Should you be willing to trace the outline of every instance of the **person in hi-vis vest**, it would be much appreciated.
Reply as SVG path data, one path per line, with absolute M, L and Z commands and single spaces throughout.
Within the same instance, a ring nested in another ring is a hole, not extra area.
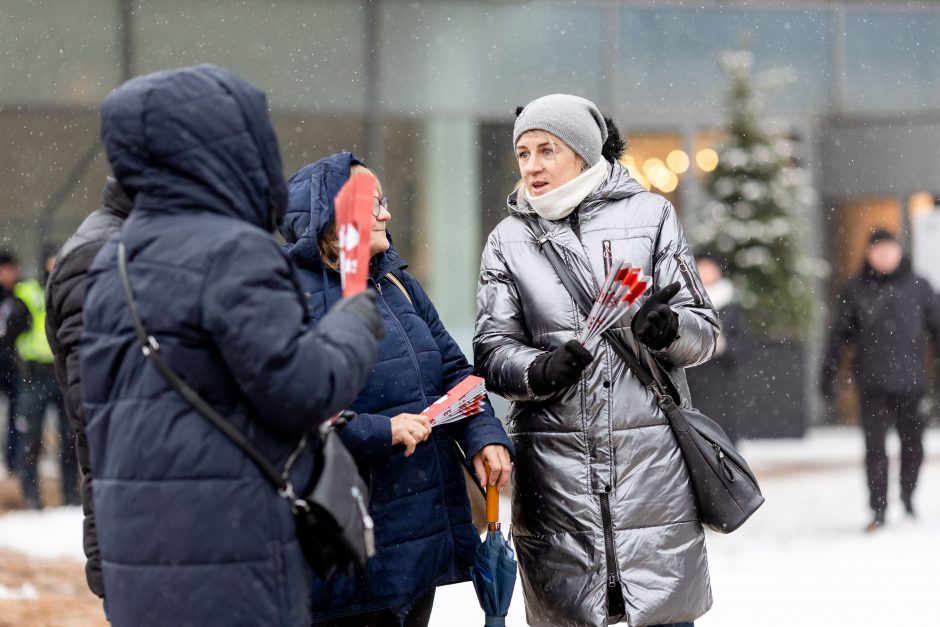
M 44 256 L 41 278 L 20 282 L 14 288 L 14 294 L 25 303 L 32 317 L 32 325 L 17 338 L 16 345 L 22 367 L 23 385 L 16 402 L 15 414 L 21 442 L 19 468 L 24 505 L 28 510 L 42 507 L 38 463 L 42 448 L 43 422 L 47 406 L 53 404 L 56 410 L 59 435 L 59 449 L 63 502 L 70 505 L 79 503 L 77 461 L 75 455 L 73 435 L 68 425 L 61 394 L 54 377 L 53 356 L 46 337 L 45 326 L 45 282 L 55 262 L 55 249 L 49 249 Z

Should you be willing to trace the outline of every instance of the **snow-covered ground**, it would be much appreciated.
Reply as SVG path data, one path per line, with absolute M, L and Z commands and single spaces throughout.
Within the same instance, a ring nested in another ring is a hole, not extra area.
M 863 467 L 864 444 L 859 428 L 813 430 L 807 439 L 745 442 L 740 448 L 759 476 L 766 503 L 741 529 L 729 535 L 709 533 L 707 541 L 714 599 L 713 609 L 696 623 L 696 627 L 875 627 L 902 625 L 940 625 L 940 479 L 940 429 L 929 430 L 925 449 L 928 457 L 915 498 L 919 513 L 917 521 L 906 520 L 897 499 L 896 481 L 898 442 L 896 436 L 889 438 L 889 453 L 893 458 L 888 526 L 869 536 L 862 532 L 870 517 Z M 474 612 L 472 585 L 462 584 L 438 589 L 431 625 L 439 627 L 477 627 L 482 624 L 479 611 Z M 521 587 L 517 584 L 507 621 L 508 626 L 526 625 Z
M 940 585 L 940 428 L 928 431 L 927 457 L 916 499 L 920 517 L 915 521 L 905 519 L 896 500 L 896 459 L 892 462 L 891 502 L 887 528 L 869 536 L 861 532 L 869 517 L 862 461 L 863 445 L 859 429 L 817 429 L 805 440 L 746 442 L 741 449 L 759 475 L 767 503 L 744 527 L 730 535 L 709 534 L 708 545 L 715 603 L 713 609 L 695 624 L 699 627 L 811 627 L 939 624 Z M 72 507 L 33 512 L 16 512 L 0 516 L 0 546 L 43 558 L 82 558 L 80 508 Z M 431 625 L 438 627 L 478 627 L 483 621 L 471 584 L 459 584 L 438 590 Z M 506 624 L 513 626 L 526 625 L 522 594 L 518 584 Z M 31 588 L 0 589 L 0 598 L 33 598 L 35 591 Z M 889 449 L 896 456 L 897 440 L 892 436 Z M 509 514 L 505 502 L 501 512 Z

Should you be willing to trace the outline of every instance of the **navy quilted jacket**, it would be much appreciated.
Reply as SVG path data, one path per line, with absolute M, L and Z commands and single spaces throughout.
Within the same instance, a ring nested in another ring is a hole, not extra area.
M 506 433 L 488 405 L 484 413 L 461 422 L 432 429 L 432 436 L 406 458 L 403 446 L 391 447 L 390 418 L 401 413 L 418 413 L 473 371 L 465 357 L 442 324 L 434 307 L 419 283 L 405 269 L 406 263 L 392 248 L 372 260 L 372 283 L 380 293 L 379 308 L 387 333 L 379 345 L 379 357 L 366 385 L 351 407 L 360 414 L 343 433 L 343 440 L 356 458 L 370 485 L 371 510 L 376 524 L 377 554 L 370 562 L 367 573 L 351 578 L 337 576 L 329 582 L 313 581 L 314 620 L 386 608 L 402 614 L 433 587 L 467 580 L 479 538 L 472 525 L 463 472 L 454 441 L 471 457 L 486 445 L 501 444 L 512 450 Z M 314 317 L 319 318 L 341 295 L 339 274 L 324 265 L 317 251 L 317 240 L 335 219 L 333 199 L 348 177 L 351 164 L 360 162 L 351 153 L 341 153 L 301 168 L 289 181 L 289 205 L 281 230 L 288 244 L 288 254 L 297 266 Z M 406 287 L 408 296 L 387 279 L 393 272 Z
M 136 204 L 120 235 L 126 246 L 131 284 L 144 325 L 158 339 L 164 360 L 276 465 L 282 466 L 304 432 L 353 400 L 375 360 L 376 346 L 364 323 L 355 314 L 333 313 L 322 322 L 327 334 L 309 328 L 304 298 L 290 264 L 267 228 L 287 203 L 280 159 L 263 94 L 229 71 L 211 65 L 151 74 L 130 81 L 108 96 L 102 108 L 102 136 L 114 174 Z M 186 402 L 142 355 L 133 332 L 116 265 L 117 242 L 113 239 L 97 255 L 88 277 L 81 344 L 82 393 L 95 488 L 94 501 L 107 598 L 106 611 L 114 625 L 308 625 L 310 575 L 297 542 L 289 506 L 242 451 Z M 307 451 L 293 468 L 293 483 L 304 485 L 312 472 L 313 456 Z

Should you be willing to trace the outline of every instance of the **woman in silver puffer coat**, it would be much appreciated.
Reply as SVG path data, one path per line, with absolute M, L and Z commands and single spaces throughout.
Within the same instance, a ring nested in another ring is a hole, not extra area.
M 616 132 L 608 143 L 608 125 L 591 101 L 558 93 L 532 101 L 518 114 L 513 139 L 523 184 L 508 199 L 510 213 L 489 236 L 482 258 L 474 348 L 476 365 L 492 391 L 514 401 L 507 421 L 517 454 L 513 479 L 512 527 L 530 625 L 589 626 L 626 622 L 632 627 L 688 624 L 710 609 L 711 595 L 704 539 L 686 467 L 668 423 L 651 395 L 603 340 L 590 354 L 574 340 L 586 321 L 540 248 L 539 238 L 553 240 L 574 276 L 595 296 L 613 259 L 626 259 L 652 278 L 652 288 L 636 310 L 616 324 L 613 331 L 634 349 L 663 365 L 686 406 L 690 399 L 683 369 L 706 361 L 713 352 L 718 329 L 717 315 L 707 297 L 673 206 L 662 197 L 648 192 L 617 162 L 623 145 Z

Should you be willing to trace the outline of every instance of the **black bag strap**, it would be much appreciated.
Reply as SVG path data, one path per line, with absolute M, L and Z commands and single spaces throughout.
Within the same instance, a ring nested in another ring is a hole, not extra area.
M 306 443 L 306 435 L 302 438 L 300 443 L 288 460 L 283 473 L 279 473 L 274 467 L 236 428 L 214 409 L 193 389 L 172 370 L 160 355 L 160 346 L 155 338 L 147 333 L 136 307 L 128 275 L 124 242 L 120 241 L 118 245 L 118 266 L 125 297 L 136 333 L 141 344 L 141 350 L 171 386 L 201 414 L 221 431 L 251 459 L 282 496 L 289 499 L 293 502 L 296 498 L 291 485 L 287 478 L 290 467 Z
M 562 283 L 582 312 L 584 316 L 588 317 L 593 306 L 593 300 L 584 289 L 574 278 L 558 252 L 551 234 L 543 230 L 543 237 L 537 237 L 537 242 L 540 248 L 545 254 Z M 614 350 L 635 374 L 642 384 L 653 393 L 661 404 L 665 400 L 671 396 L 675 405 L 680 404 L 679 395 L 672 388 L 671 382 L 666 384 L 670 389 L 666 392 L 647 367 L 642 364 L 630 348 L 609 329 L 602 334 Z M 669 382 L 668 374 L 663 372 L 665 380 Z

